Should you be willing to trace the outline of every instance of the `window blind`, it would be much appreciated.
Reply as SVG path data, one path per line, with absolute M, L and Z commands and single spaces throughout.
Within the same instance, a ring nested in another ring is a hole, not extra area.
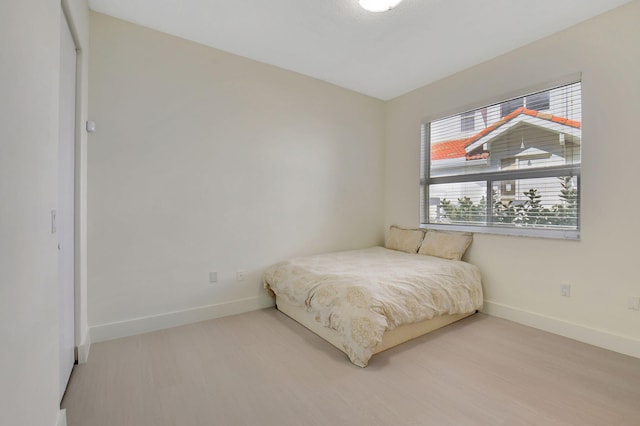
M 423 127 L 421 194 L 421 221 L 423 225 L 437 225 L 443 227 L 474 227 L 487 232 L 498 229 L 503 233 L 578 238 L 580 222 L 580 173 L 582 140 L 581 81 L 514 98 L 426 123 Z

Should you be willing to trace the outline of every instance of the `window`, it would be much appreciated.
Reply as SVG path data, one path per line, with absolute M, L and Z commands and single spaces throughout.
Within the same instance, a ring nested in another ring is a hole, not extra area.
M 514 111 L 519 108 L 522 108 L 524 105 L 524 98 L 516 98 L 518 99 L 514 99 L 501 103 L 500 107 L 501 109 L 501 117 L 505 117 Z
M 463 113 L 461 116 L 461 131 L 463 132 L 467 132 L 474 131 L 475 129 L 475 114 L 474 110 L 469 112 Z
M 421 223 L 432 227 L 450 229 L 464 229 L 483 232 L 578 239 L 579 235 L 581 142 L 581 83 L 577 82 L 535 93 L 427 123 L 423 126 L 421 194 Z M 470 132 L 463 125 L 465 117 L 476 117 L 476 112 L 482 114 L 484 127 Z
M 550 108 L 550 91 L 542 92 L 525 97 L 526 104 L 526 108 L 529 109 L 539 111 L 546 110 Z
M 548 110 L 550 107 L 550 91 L 545 91 L 526 96 L 505 101 L 500 104 L 501 113 L 501 117 L 505 117 L 519 108 L 525 107 L 528 109 L 539 111 Z M 463 119 L 465 114 L 471 114 L 474 112 L 468 112 L 463 114 Z

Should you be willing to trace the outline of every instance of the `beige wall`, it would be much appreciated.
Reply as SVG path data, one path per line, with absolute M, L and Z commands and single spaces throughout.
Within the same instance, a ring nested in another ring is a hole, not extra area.
M 2 98 L 0 105 L 0 259 L 0 378 L 1 423 L 9 425 L 55 425 L 59 418 L 59 369 L 57 283 L 57 237 L 51 234 L 50 211 L 57 206 L 57 159 L 60 47 L 60 2 L 39 0 L 27 2 L 2 2 L 0 10 L 0 91 Z M 83 47 L 87 47 L 88 9 L 85 0 L 71 0 L 63 3 L 69 6 L 70 17 L 77 27 L 77 39 Z M 81 70 L 86 74 L 86 65 Z
M 384 103 L 317 80 L 223 52 L 99 14 L 91 14 L 90 105 L 91 118 L 97 122 L 97 132 L 89 137 L 89 319 L 92 337 L 97 340 L 270 305 L 260 280 L 265 267 L 290 256 L 375 245 L 382 242 L 383 203 Z M 247 271 L 245 281 L 235 282 L 236 269 Z M 218 272 L 218 284 L 208 282 L 209 271 Z
M 414 226 L 419 225 L 419 164 L 421 124 L 431 119 L 498 100 L 503 97 L 581 71 L 583 84 L 583 124 L 582 211 L 581 238 L 580 242 L 477 234 L 467 259 L 482 268 L 487 312 L 640 357 L 640 312 L 627 309 L 627 296 L 640 296 L 640 283 L 637 272 L 636 240 L 640 233 L 640 223 L 633 218 L 640 209 L 640 199 L 634 195 L 638 175 L 634 157 L 638 146 L 638 115 L 640 111 L 640 30 L 640 2 L 635 1 L 623 7 L 390 101 L 387 105 L 387 128 L 385 202 L 385 225 L 395 224 Z M 571 298 L 560 297 L 560 284 L 571 284 Z M 622 202 L 627 216 L 609 207 Z

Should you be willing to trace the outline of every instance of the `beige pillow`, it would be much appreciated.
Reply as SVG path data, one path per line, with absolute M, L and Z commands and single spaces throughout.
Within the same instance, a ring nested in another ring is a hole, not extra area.
M 417 253 L 420 246 L 424 238 L 425 232 L 419 229 L 406 229 L 395 226 L 390 226 L 390 230 L 385 248 L 411 253 Z
M 471 243 L 473 238 L 472 233 L 464 232 L 449 232 L 432 230 L 428 230 L 418 252 L 420 254 L 433 256 L 453 260 L 460 260 Z

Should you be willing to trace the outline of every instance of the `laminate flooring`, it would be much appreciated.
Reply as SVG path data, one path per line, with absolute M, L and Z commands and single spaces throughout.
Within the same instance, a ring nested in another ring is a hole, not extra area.
M 290 425 L 640 425 L 640 360 L 487 315 L 478 314 L 374 356 L 365 369 L 352 365 L 343 353 L 275 309 L 266 309 L 165 330 L 93 344 L 88 363 L 75 367 L 62 405 L 67 411 L 67 426 L 133 426 Z

